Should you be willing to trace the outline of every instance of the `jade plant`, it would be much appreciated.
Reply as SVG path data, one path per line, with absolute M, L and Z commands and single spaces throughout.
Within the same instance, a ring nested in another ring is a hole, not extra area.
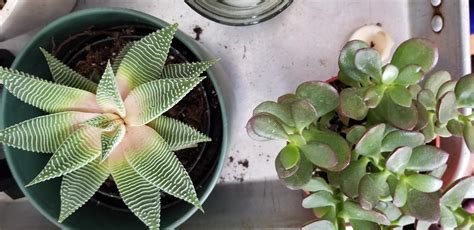
M 287 143 L 275 158 L 275 167 L 280 180 L 290 189 L 302 189 L 310 193 L 302 202 L 303 207 L 312 209 L 318 220 L 307 227 L 317 229 L 344 229 L 348 223 L 355 229 L 400 229 L 404 226 L 416 222 L 418 229 L 427 229 L 431 224 L 438 223 L 445 227 L 469 228 L 474 225 L 474 216 L 462 209 L 461 202 L 465 199 L 474 198 L 474 178 L 467 178 L 447 189 L 441 178 L 447 167 L 448 154 L 436 146 L 436 137 L 463 136 L 470 150 L 474 150 L 474 115 L 464 115 L 464 109 L 474 108 L 474 75 L 468 75 L 453 81 L 447 71 L 439 71 L 424 77 L 437 64 L 438 50 L 430 40 L 415 38 L 403 42 L 396 50 L 389 64 L 383 65 L 378 52 L 362 41 L 349 41 L 342 50 L 339 59 L 339 71 L 337 79 L 328 82 L 314 81 L 302 83 L 294 93 L 281 96 L 275 101 L 265 101 L 256 107 L 247 125 L 248 135 L 257 140 L 283 140 Z
M 88 201 L 110 175 L 116 184 L 123 201 L 135 215 L 151 229 L 158 229 L 160 225 L 160 192 L 164 192 L 190 203 L 198 208 L 202 209 L 192 182 L 187 172 L 173 152 L 185 148 L 195 147 L 198 143 L 210 141 L 210 138 L 188 125 L 171 117 L 162 114 L 175 105 L 189 92 L 205 78 L 199 76 L 215 62 L 213 61 L 165 65 L 172 39 L 177 29 L 176 24 L 157 31 L 127 45 L 113 62 L 113 65 L 109 62 L 98 84 L 72 70 L 45 50 L 41 49 L 48 63 L 54 82 L 50 82 L 16 70 L 0 68 L 0 77 L 5 87 L 13 96 L 50 114 L 30 119 L 0 131 L 0 140 L 2 144 L 29 151 L 53 154 L 44 168 L 27 186 L 32 186 L 38 183 L 62 176 L 60 192 L 61 205 L 59 222 L 63 221 Z

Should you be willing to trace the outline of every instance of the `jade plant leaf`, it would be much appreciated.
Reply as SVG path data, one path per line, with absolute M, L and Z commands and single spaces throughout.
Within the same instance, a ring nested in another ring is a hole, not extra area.
M 474 107 L 474 76 L 473 74 L 469 74 L 459 79 L 456 85 L 454 90 L 457 100 L 458 105 L 461 107 L 470 107 L 470 108 Z
M 356 144 L 360 140 L 367 130 L 365 126 L 359 125 L 353 125 L 349 130 L 346 135 L 346 139 L 352 144 Z
M 10 70 L 5 68 L 0 67 L 0 79 L 3 80 L 4 87 L 6 87 L 9 92 L 19 99 L 29 104 L 49 113 L 54 113 L 66 111 L 75 111 L 100 113 L 101 109 L 97 105 L 95 101 L 95 95 L 87 91 L 53 83 L 39 79 L 31 75 L 14 70 Z
M 306 191 L 312 192 L 321 191 L 325 191 L 331 193 L 333 193 L 333 191 L 331 187 L 324 179 L 319 177 L 314 177 L 316 178 L 312 178 L 306 185 L 304 185 L 302 189 Z
M 360 49 L 355 52 L 354 61 L 355 67 L 360 71 L 365 74 L 370 76 L 374 79 L 379 82 L 381 81 L 382 72 L 381 63 L 381 58 L 379 52 L 372 48 L 364 48 Z
M 395 81 L 395 80 L 399 74 L 399 71 L 397 67 L 389 64 L 384 67 L 383 72 L 381 77 L 382 83 L 387 85 Z
M 163 71 L 161 75 L 162 78 L 181 78 L 194 77 L 198 77 L 218 61 L 219 60 L 209 60 L 211 61 L 195 62 L 191 63 L 169 64 L 164 66 Z
M 384 95 L 386 89 L 384 85 L 373 85 L 375 86 L 368 87 L 366 91 L 365 92 L 364 97 L 365 105 L 369 108 L 374 108 L 378 106 Z
M 438 94 L 437 93 L 442 85 L 447 82 L 451 80 L 451 75 L 446 71 L 438 71 L 434 73 L 428 78 L 427 78 L 424 84 L 423 88 L 429 90 L 434 94 Z
M 160 116 L 146 125 L 151 127 L 167 142 L 170 147 L 172 151 L 175 151 L 187 148 L 194 147 L 199 143 L 204 142 L 210 142 L 211 140 L 209 137 L 192 127 L 176 119 L 164 116 Z
M 383 138 L 382 143 L 381 151 L 384 152 L 389 152 L 394 150 L 397 148 L 402 147 L 404 146 L 413 148 L 421 145 L 424 144 L 424 137 L 422 133 L 411 131 L 399 130 L 394 131 L 389 133 Z
M 101 107 L 104 112 L 115 113 L 120 115 L 121 117 L 125 117 L 126 113 L 125 112 L 125 107 L 119 92 L 113 71 L 109 61 L 98 85 L 97 90 L 96 98 L 97 104 Z
M 395 51 L 392 57 L 391 64 L 401 69 L 411 64 L 414 64 L 420 66 L 424 72 L 428 72 L 430 70 L 436 65 L 438 58 L 438 49 L 432 41 L 426 39 L 420 38 L 414 38 L 406 41 L 399 45 L 399 46 Z
M 324 191 L 318 191 L 314 193 L 305 198 L 302 202 L 302 206 L 305 208 L 314 208 L 330 206 L 335 206 L 337 202 L 337 201 L 333 196 L 331 193 Z
M 128 51 L 134 46 L 135 42 L 133 41 L 131 42 L 129 42 L 123 46 L 123 47 L 117 55 L 112 61 L 112 65 L 113 73 L 116 74 L 118 69 L 119 69 L 121 63 Z
M 340 71 L 342 72 L 344 76 L 348 76 L 346 77 L 356 82 L 367 83 L 368 81 L 368 76 L 363 73 L 356 68 L 354 61 L 357 50 L 365 48 L 369 48 L 369 45 L 362 41 L 354 40 L 348 42 L 342 49 L 340 54 L 338 63 Z
M 98 157 L 101 151 L 100 138 L 101 130 L 94 127 L 86 126 L 78 129 L 66 139 L 62 145 L 60 145 L 41 172 L 26 186 L 29 186 L 54 178 L 61 176 L 76 170 L 86 165 Z
M 97 114 L 77 112 L 60 112 L 62 113 L 57 113 L 38 117 L 16 124 L 0 131 L 0 142 L 6 145 L 25 150 L 36 152 L 52 153 L 66 140 L 68 136 L 72 134 L 78 127 L 78 124 L 91 118 Z
M 161 190 L 173 196 L 188 202 L 196 207 L 201 209 L 201 205 L 198 199 L 192 182 L 184 167 L 172 152 L 169 146 L 163 138 L 154 130 L 147 126 L 143 126 L 137 127 L 129 126 L 125 137 L 117 148 L 117 152 L 112 153 L 109 158 L 109 162 L 115 160 L 114 155 L 119 155 L 123 154 L 132 168 L 146 180 Z
M 440 189 L 443 183 L 441 180 L 435 177 L 429 175 L 419 174 L 414 174 L 412 175 L 411 175 L 406 178 L 406 182 L 412 187 L 417 190 L 421 192 L 429 193 L 437 191 Z
M 58 222 L 62 222 L 79 208 L 85 204 L 95 193 L 107 178 L 109 175 L 108 167 L 104 164 L 100 164 L 100 159 L 97 158 L 91 162 L 75 171 L 67 174 L 63 177 L 60 190 L 61 204 L 61 210 Z
M 113 130 L 109 131 L 103 131 L 101 135 L 101 153 L 100 157 L 101 161 L 105 161 L 107 158 L 111 153 L 118 145 L 122 140 L 124 138 L 126 131 L 126 127 L 121 121 Z
M 386 179 L 387 179 L 385 175 L 381 173 L 372 173 L 370 174 L 366 174 L 361 180 L 359 186 L 359 200 L 361 207 L 367 210 L 370 210 L 374 208 L 382 197 L 385 197 L 389 195 L 389 188 Z
M 345 168 L 349 164 L 351 157 L 351 151 L 349 145 L 346 140 L 336 133 L 329 131 L 310 130 L 303 133 L 305 138 L 308 142 L 313 141 L 317 141 L 323 143 L 327 145 L 336 153 L 338 162 L 335 166 L 328 169 L 330 171 L 340 171 Z
M 431 113 L 429 113 L 428 116 L 428 121 L 425 127 L 421 129 L 421 131 L 425 137 L 425 143 L 429 143 L 430 142 L 436 138 L 435 127 L 434 121 L 435 117 L 435 114 Z
M 414 101 L 415 106 L 417 110 L 418 115 L 418 119 L 417 123 L 414 128 L 414 130 L 419 131 L 423 129 L 427 126 L 430 121 L 430 116 L 431 118 L 431 122 L 433 122 L 432 119 L 434 116 L 430 114 L 424 105 L 423 105 L 418 101 Z
M 340 186 L 343 193 L 349 197 L 354 198 L 359 195 L 359 184 L 361 180 L 367 173 L 367 167 L 368 161 L 362 158 L 356 161 L 352 161 L 343 171 L 337 173 L 340 180 Z
M 469 191 L 473 189 L 474 187 L 474 177 L 471 176 L 457 181 L 447 190 L 445 191 L 440 200 L 441 204 L 454 210 L 460 206 L 462 202 L 466 197 Z
M 113 161 L 109 161 L 109 167 L 118 189 L 121 197 L 130 210 L 151 229 L 158 229 L 160 225 L 160 213 L 161 209 L 160 194 L 160 189 L 145 179 L 129 164 L 123 155 L 117 154 Z
M 443 164 L 443 165 L 439 167 L 436 169 L 435 169 L 428 174 L 430 175 L 438 178 L 442 178 L 442 177 L 444 174 L 447 168 L 447 164 Z
M 430 171 L 438 168 L 447 162 L 448 154 L 442 150 L 430 145 L 419 146 L 414 148 L 409 162 L 406 169 L 417 171 Z
M 467 122 L 469 123 L 465 123 L 464 127 L 463 136 L 467 146 L 471 152 L 474 152 L 474 127 L 471 122 Z
M 315 141 L 311 141 L 306 144 L 301 146 L 300 147 L 301 151 L 304 153 L 305 157 L 315 165 L 321 168 L 330 169 L 334 167 L 338 164 L 338 160 L 337 155 L 332 148 L 328 145 L 321 142 Z
M 379 225 L 376 223 L 368 221 L 352 219 L 350 219 L 349 222 L 351 225 L 353 230 L 379 230 L 381 229 Z
M 248 122 L 246 127 L 248 135 L 255 139 L 268 139 L 266 140 L 280 139 L 287 140 L 289 137 L 284 128 L 280 122 L 277 118 L 269 114 L 264 113 L 260 113 L 252 117 Z
M 397 84 L 407 87 L 405 86 L 417 84 L 422 78 L 424 74 L 421 67 L 417 65 L 410 64 L 401 69 L 401 70 L 398 76 L 394 82 L 396 84 Z
M 376 156 L 376 154 L 380 153 L 381 146 L 383 138 L 384 138 L 385 124 L 380 124 L 378 125 L 373 127 L 367 130 L 368 131 L 364 134 L 355 147 L 355 150 L 357 154 L 368 156 Z
M 285 170 L 288 170 L 296 166 L 300 160 L 301 157 L 300 152 L 297 146 L 292 144 L 288 144 L 283 148 L 282 149 L 279 154 L 279 159 L 281 163 Z
M 393 197 L 393 204 L 398 207 L 402 207 L 406 204 L 408 195 L 408 186 L 404 180 L 399 180 L 396 186 L 395 191 Z
M 173 24 L 158 31 L 150 34 L 135 42 L 125 55 L 122 60 L 116 74 L 118 85 L 122 98 L 126 96 L 132 90 L 136 87 L 143 84 L 160 78 L 162 73 L 163 67 L 168 55 L 167 56 L 174 33 L 177 31 L 177 24 Z
M 40 48 L 41 52 L 42 52 L 46 59 L 53 78 L 56 83 L 63 85 L 88 91 L 92 93 L 95 93 L 97 89 L 97 84 L 89 80 L 73 70 L 52 55 L 44 49 Z
M 451 91 L 442 96 L 439 102 L 437 109 L 437 116 L 438 120 L 441 124 L 445 124 L 450 120 L 456 117 L 457 117 L 458 113 L 456 106 L 456 98 L 455 93 Z
M 253 114 L 254 115 L 256 115 L 262 113 L 267 113 L 272 115 L 278 118 L 286 124 L 286 125 L 291 126 L 295 126 L 295 122 L 292 116 L 292 114 L 291 107 L 288 105 L 271 101 L 265 101 L 260 104 L 254 109 Z M 297 100 L 299 99 L 294 99 Z
M 387 91 L 393 101 L 394 102 L 399 105 L 405 107 L 410 107 L 412 103 L 412 99 L 411 94 L 405 87 L 401 86 L 391 86 Z
M 410 159 L 412 153 L 412 149 L 409 147 L 402 147 L 397 149 L 390 155 L 390 156 L 387 160 L 386 165 L 387 169 L 393 172 L 398 174 L 402 174 Z
M 198 84 L 205 78 L 200 77 L 198 78 L 189 78 L 167 79 L 160 79 L 143 84 L 135 88 L 128 96 L 125 100 L 125 108 L 127 112 L 127 116 L 125 120 L 128 125 L 135 126 L 146 124 L 156 118 L 175 105 Z
M 302 227 L 302 230 L 311 230 L 320 229 L 331 230 L 335 230 L 335 228 L 333 224 L 330 221 L 326 220 L 320 220 L 313 222 Z
M 300 189 L 309 183 L 312 177 L 313 171 L 313 166 L 311 162 L 304 157 L 304 155 L 300 155 L 300 159 L 295 166 L 290 169 L 286 169 L 282 164 L 282 160 L 280 159 L 281 155 L 279 153 L 275 160 L 275 167 L 277 174 L 279 178 L 288 188 L 293 189 Z
M 441 205 L 440 208 L 440 224 L 445 228 L 453 228 L 457 227 L 456 217 L 455 217 L 454 213 L 450 209 L 443 205 Z
M 374 109 L 374 113 L 375 112 L 385 119 L 387 123 L 397 128 L 407 130 L 412 130 L 416 126 L 418 118 L 417 109 L 414 105 L 414 103 L 412 103 L 411 107 L 404 107 L 397 104 L 389 97 L 385 95 L 377 108 Z
M 385 202 L 381 201 L 383 202 L 379 202 L 375 208 L 377 210 L 381 211 L 390 221 L 394 221 L 398 219 L 402 214 L 401 210 L 391 202 Z
M 318 118 L 317 111 L 309 101 L 305 99 L 300 99 L 302 100 L 295 101 L 291 106 L 292 117 L 293 117 L 296 129 L 300 132 L 305 128 L 312 123 Z
M 388 225 L 391 223 L 390 222 L 386 216 L 379 212 L 372 210 L 366 210 L 357 204 L 351 201 L 345 201 L 343 204 L 343 210 L 340 214 L 348 218 L 348 219 L 359 220 L 363 220 L 372 222 L 384 225 Z
M 338 71 L 337 78 L 339 81 L 349 86 L 356 87 L 360 87 L 360 83 L 352 78 L 348 77 L 343 71 Z
M 317 112 L 317 117 L 320 117 L 324 115 L 338 107 L 339 101 L 339 96 L 338 92 L 335 88 L 328 84 L 323 82 L 317 81 L 313 81 L 311 82 L 307 82 L 300 84 L 296 90 L 296 95 L 303 98 L 307 99 L 313 105 Z
M 455 90 L 455 85 L 456 87 L 457 81 L 455 80 L 451 80 L 449 81 L 448 81 L 443 84 L 442 84 L 437 93 L 436 98 L 437 99 L 439 100 L 441 97 L 447 93 Z
M 363 120 L 366 116 L 369 109 L 365 103 L 364 96 L 365 92 L 363 88 L 347 88 L 342 90 L 340 94 L 340 109 L 342 113 L 346 116 L 355 120 Z
M 407 87 L 407 88 L 411 95 L 413 100 L 416 100 L 418 96 L 418 94 L 422 89 L 420 85 L 416 84 L 415 85 L 411 85 Z
M 419 220 L 433 223 L 439 220 L 440 216 L 440 209 L 439 198 L 435 194 L 431 193 L 426 193 L 420 192 L 414 189 L 408 191 L 408 196 L 406 205 L 406 209 L 409 214 L 413 216 Z
M 432 91 L 427 89 L 424 89 L 420 91 L 418 95 L 418 100 L 426 109 L 430 110 L 434 110 L 436 109 L 436 105 L 437 103 L 435 95 Z

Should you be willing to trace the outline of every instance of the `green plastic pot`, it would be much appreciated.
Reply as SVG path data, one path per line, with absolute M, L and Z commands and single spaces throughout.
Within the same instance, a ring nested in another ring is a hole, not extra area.
M 23 187 L 38 174 L 50 158 L 51 154 L 35 153 L 9 147 L 5 147 L 5 155 L 11 171 L 20 188 L 33 205 L 46 217 L 61 228 L 76 229 L 140 229 L 145 228 L 144 224 L 130 212 L 115 211 L 106 207 L 88 203 L 77 211 L 61 224 L 57 222 L 60 209 L 60 198 L 59 191 L 61 179 L 57 178 L 28 188 Z M 40 31 L 30 42 L 17 57 L 11 67 L 47 79 L 51 78 L 47 64 L 39 49 L 40 46 L 50 51 L 53 38 L 57 45 L 72 35 L 86 30 L 92 26 L 99 28 L 130 24 L 138 24 L 161 28 L 167 26 L 166 22 L 149 15 L 132 10 L 109 8 L 97 8 L 72 13 L 53 22 Z M 223 127 L 222 142 L 219 157 L 213 173 L 197 191 L 200 201 L 204 202 L 217 182 L 226 156 L 228 136 L 228 127 L 227 116 L 223 96 L 217 84 L 225 78 L 225 74 L 220 66 L 216 65 L 206 72 L 211 80 L 217 93 L 221 107 Z M 40 110 L 17 99 L 5 90 L 3 94 L 3 118 L 0 125 L 4 128 L 43 114 Z M 162 211 L 161 218 L 161 228 L 175 228 L 181 224 L 198 210 L 185 202 L 180 202 L 175 205 Z M 183 43 L 199 60 L 208 60 L 214 58 L 192 39 L 179 30 L 174 37 Z

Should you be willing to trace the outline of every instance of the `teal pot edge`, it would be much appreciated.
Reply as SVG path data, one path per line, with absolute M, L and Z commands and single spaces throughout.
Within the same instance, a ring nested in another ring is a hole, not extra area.
M 208 180 L 199 198 L 202 204 L 206 200 L 217 183 L 226 159 L 229 141 L 229 116 L 230 118 L 229 107 L 225 100 L 232 100 L 233 96 L 229 90 L 231 85 L 227 80 L 227 76 L 221 64 L 217 63 L 207 71 L 216 91 L 220 105 L 222 114 L 223 132 L 220 154 L 219 158 L 214 170 L 214 174 Z M 88 17 L 92 15 L 99 15 L 105 13 L 116 13 L 130 15 L 140 20 L 155 24 L 161 27 L 165 27 L 169 24 L 162 20 L 139 11 L 119 8 L 94 8 L 74 12 L 70 14 L 57 19 L 49 24 L 38 32 L 22 50 L 17 56 L 11 67 L 12 69 L 16 69 L 21 61 L 28 55 L 28 51 L 34 48 L 39 48 L 37 43 L 41 40 L 49 36 L 50 30 L 54 30 L 55 27 L 83 17 Z M 31 197 L 29 190 L 24 187 L 25 184 L 18 171 L 13 166 L 13 162 L 12 147 L 4 146 L 5 155 L 12 175 L 22 191 L 37 210 L 50 221 L 60 227 L 67 227 L 57 222 L 57 217 L 52 216 Z M 199 60 L 206 60 L 215 58 L 207 50 L 191 38 L 182 32 L 178 30 L 175 37 L 188 47 Z M 170 225 L 161 227 L 172 228 L 176 228 L 192 216 L 198 209 L 195 206 L 185 213 L 178 219 Z M 5 89 L 2 94 L 2 111 L 6 111 L 7 107 L 6 104 L 7 98 L 14 97 Z M 4 129 L 8 125 L 3 112 L 0 122 L 0 128 Z M 226 99 L 224 99 L 223 91 L 226 92 Z

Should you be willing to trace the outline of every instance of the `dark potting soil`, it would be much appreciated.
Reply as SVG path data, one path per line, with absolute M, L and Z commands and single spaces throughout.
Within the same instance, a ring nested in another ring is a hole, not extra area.
M 200 143 L 197 147 L 176 151 L 176 155 L 188 172 L 196 188 L 200 188 L 205 181 L 212 173 L 218 158 L 222 135 L 222 123 L 219 104 L 216 93 L 210 80 L 206 79 L 197 86 L 175 106 L 168 111 L 164 115 L 180 120 L 213 138 L 211 143 Z M 138 26 L 122 26 L 112 28 L 97 30 L 92 29 L 72 36 L 57 47 L 53 49 L 53 54 L 63 60 L 72 68 L 82 75 L 97 82 L 104 71 L 108 60 L 113 61 L 120 51 L 128 42 L 138 39 L 156 30 L 148 27 Z M 119 194 L 112 177 L 110 176 L 91 200 L 96 200 L 98 204 L 107 206 L 113 209 L 124 211 L 128 211 Z M 165 64 L 179 63 L 197 61 L 197 59 L 185 46 L 175 39 Z M 162 209 L 170 206 L 180 201 L 162 192 Z M 76 47 L 70 48 L 71 45 Z

